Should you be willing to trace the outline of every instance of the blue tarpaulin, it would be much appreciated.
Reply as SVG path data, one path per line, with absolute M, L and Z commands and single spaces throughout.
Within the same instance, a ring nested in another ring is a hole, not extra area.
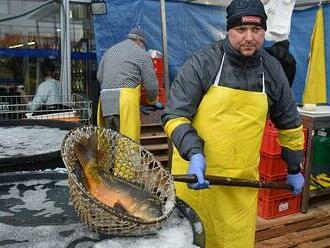
M 212 6 L 187 3 L 183 1 L 176 1 L 166 1 L 167 39 L 170 80 L 172 80 L 180 67 L 191 53 L 201 47 L 211 42 L 225 37 L 226 29 L 226 15 L 225 8 L 220 6 Z M 94 23 L 97 57 L 99 59 L 107 48 L 124 39 L 126 35 L 131 29 L 137 25 L 144 29 L 148 37 L 147 49 L 152 49 L 162 51 L 161 22 L 160 4 L 158 0 L 133 0 L 129 1 L 115 0 L 107 0 L 107 5 L 108 11 L 107 15 L 95 16 Z M 310 40 L 314 25 L 317 7 L 313 7 L 305 10 L 296 10 L 293 12 L 291 32 L 290 36 L 291 50 L 297 61 L 297 74 L 292 88 L 297 102 L 301 102 L 304 88 L 308 62 L 308 56 L 310 48 Z M 324 5 L 325 38 L 326 46 L 326 51 L 330 51 L 330 5 Z M 327 66 L 327 80 L 329 86 L 330 83 L 330 66 Z M 326 59 L 327 65 L 330 65 L 330 53 L 326 53 Z M 330 102 L 330 87 L 328 86 L 328 102 Z
M 225 8 L 212 6 L 193 4 L 177 1 L 166 1 L 167 38 L 170 78 L 173 78 L 179 68 L 190 54 L 198 48 L 209 43 L 213 40 L 218 40 L 225 37 Z M 134 27 L 138 25 L 143 28 L 148 37 L 147 49 L 152 49 L 162 51 L 161 22 L 160 5 L 158 0 L 137 0 L 133 1 L 111 0 L 107 0 L 108 15 L 104 16 L 96 16 L 94 24 L 97 54 L 98 60 L 107 48 L 124 39 L 126 34 Z

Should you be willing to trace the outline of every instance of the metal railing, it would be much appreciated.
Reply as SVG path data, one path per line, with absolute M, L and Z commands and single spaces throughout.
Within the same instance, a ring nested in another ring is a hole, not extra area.
M 73 94 L 69 96 L 58 95 L 60 96 L 50 96 L 56 101 L 52 101 L 52 104 L 47 104 L 45 103 L 40 105 L 32 102 L 34 98 L 36 103 L 37 97 L 46 98 L 43 96 L 35 96 L 31 95 L 17 96 L 0 96 L 0 121 L 9 121 L 23 119 L 58 120 L 65 121 L 78 122 L 84 124 L 90 124 L 92 117 L 92 102 L 85 97 L 77 94 Z M 60 100 L 62 99 L 67 99 L 64 101 Z

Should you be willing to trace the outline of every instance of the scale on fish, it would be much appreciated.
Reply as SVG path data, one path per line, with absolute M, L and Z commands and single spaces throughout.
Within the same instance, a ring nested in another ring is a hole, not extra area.
M 162 216 L 162 207 L 161 202 L 148 194 L 134 185 L 128 183 L 113 176 L 110 176 L 111 180 L 105 179 L 104 175 L 110 173 L 103 164 L 108 162 L 105 158 L 105 151 L 101 151 L 98 147 L 99 147 L 97 138 L 94 135 L 89 138 L 82 137 L 74 148 L 74 151 L 84 176 L 85 177 L 86 187 L 93 197 L 104 204 L 121 212 L 141 219 L 145 221 L 154 220 Z

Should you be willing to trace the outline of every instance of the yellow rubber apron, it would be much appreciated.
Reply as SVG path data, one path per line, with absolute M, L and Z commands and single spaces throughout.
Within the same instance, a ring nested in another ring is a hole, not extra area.
M 140 103 L 141 89 L 140 85 L 134 88 L 121 88 L 120 91 L 119 116 L 120 114 L 120 133 L 138 142 L 139 142 L 140 138 L 140 130 L 141 126 L 140 115 Z M 105 127 L 105 123 L 103 117 L 100 101 L 100 99 L 98 105 L 97 121 L 97 125 L 101 127 Z
M 203 98 L 192 121 L 192 126 L 197 130 L 198 134 L 205 142 L 204 151 L 206 159 L 206 174 L 232 177 L 258 179 L 259 152 L 268 109 L 267 98 L 264 83 L 264 74 L 262 75 L 263 87 L 263 92 L 253 92 L 218 86 L 224 61 L 224 54 L 220 68 L 214 83 Z M 183 183 L 176 183 L 177 195 L 187 202 L 200 216 L 206 232 L 206 248 L 254 248 L 254 239 L 255 233 L 258 190 L 253 188 L 222 186 L 213 186 L 206 190 L 191 190 Z M 178 151 L 174 149 L 172 164 L 172 174 L 179 174 L 186 173 L 189 163 L 181 158 Z

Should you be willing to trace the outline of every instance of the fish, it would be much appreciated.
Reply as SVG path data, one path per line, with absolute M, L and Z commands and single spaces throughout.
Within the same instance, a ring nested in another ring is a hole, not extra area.
M 109 176 L 105 179 L 105 175 L 109 175 L 109 170 L 107 171 L 105 164 L 107 162 L 105 152 L 100 149 L 96 137 L 92 136 L 88 138 L 83 137 L 76 145 L 75 143 L 74 151 L 85 179 L 87 189 L 93 197 L 102 203 L 121 212 L 141 219 L 145 221 L 149 221 L 154 220 L 162 216 L 162 205 L 160 200 L 150 195 L 144 191 L 122 180 L 118 180 L 113 176 L 109 181 Z

